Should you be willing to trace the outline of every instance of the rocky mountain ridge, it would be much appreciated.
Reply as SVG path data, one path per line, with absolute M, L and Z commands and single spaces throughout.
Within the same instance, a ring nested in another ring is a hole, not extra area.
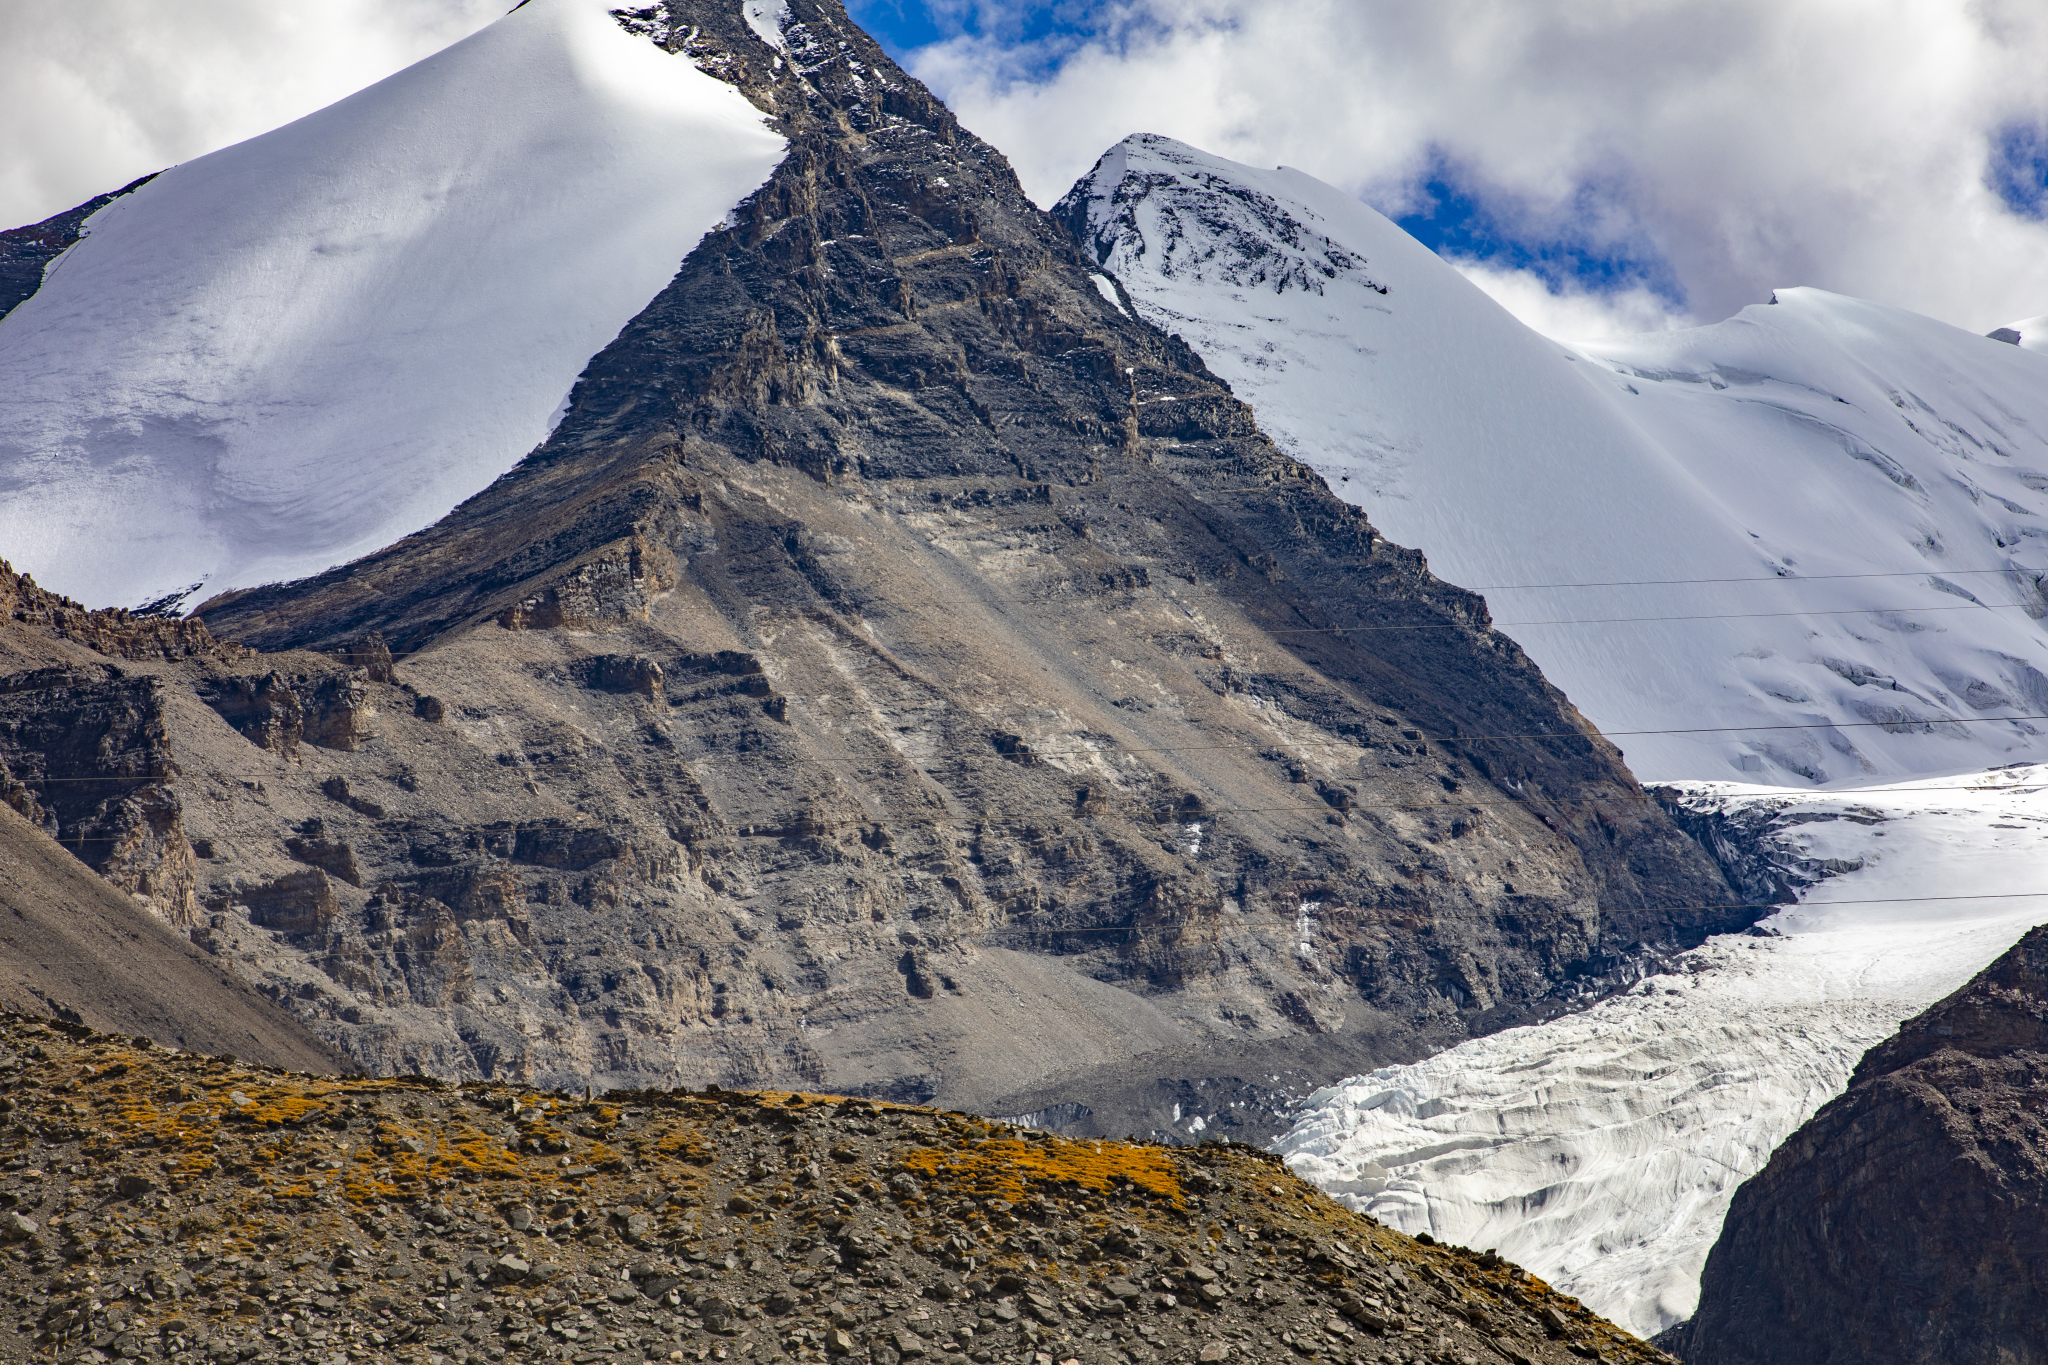
M 1288 1092 L 1571 1005 L 1632 959 L 1750 922 L 1718 872 L 1469 594 L 1442 583 L 1272 443 L 1193 353 L 1102 294 L 1071 235 L 1028 202 L 1007 166 L 830 4 L 792 0 L 777 50 L 724 4 L 654 6 L 621 21 L 743 91 L 791 142 L 785 162 L 585 373 L 550 442 L 439 525 L 323 576 L 207 602 L 205 640 L 110 661 L 90 649 L 177 629 L 35 605 L 6 627 L 7 675 L 39 716 L 90 718 L 85 697 L 124 697 L 148 741 L 114 795 L 174 795 L 177 829 L 160 820 L 156 906 L 369 1070 L 551 1084 L 785 1084 L 1017 1114 L 1061 1114 L 1078 1132 L 1271 1133 Z M 5 758 L 31 800 L 52 810 L 64 737 L 19 729 Z
M 97 196 L 84 203 L 38 223 L 0 232 L 0 318 L 39 289 L 47 268 L 66 249 L 78 241 L 84 221 L 106 205 L 146 183 L 154 176 L 145 176 L 118 190 Z

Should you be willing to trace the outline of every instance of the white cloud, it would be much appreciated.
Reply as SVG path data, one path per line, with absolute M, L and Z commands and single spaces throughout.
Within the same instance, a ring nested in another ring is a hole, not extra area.
M 1477 261 L 1453 259 L 1450 263 L 1524 324 L 1547 337 L 1566 342 L 1595 340 L 1693 326 L 1693 320 L 1650 289 L 1640 286 L 1604 292 L 1555 287 L 1533 271 L 1498 269 Z
M 1076 0 L 1103 36 L 1080 44 L 1053 39 L 1064 59 L 1051 79 L 1039 79 L 1056 48 L 1015 43 L 1022 0 L 978 0 L 983 39 L 959 38 L 917 53 L 914 68 L 1011 159 L 1034 195 L 1048 203 L 1124 133 L 1155 130 L 1252 164 L 1294 164 L 1395 213 L 1432 154 L 1450 158 L 1538 238 L 1569 231 L 1649 244 L 1667 260 L 1694 317 L 1713 321 L 1783 285 L 1809 284 L 1906 306 L 1979 331 L 2048 309 L 2048 226 L 2012 215 L 1984 185 L 1988 135 L 2006 122 L 2048 123 L 2048 9 L 2034 0 L 1349 0 Z M 0 126 L 23 130 L 0 162 L 0 226 L 30 222 L 134 178 L 308 113 L 450 43 L 510 8 L 511 0 L 217 0 L 168 6 L 159 0 L 0 0 Z M 1510 279 L 1496 282 L 1546 327 L 1586 327 L 1579 295 L 1547 303 Z M 1646 302 L 1621 299 L 1608 312 L 1638 318 Z
M 34 222 L 138 177 L 271 129 L 333 102 L 464 37 L 510 8 L 513 0 L 217 0 L 166 4 L 159 0 L 0 0 L 0 126 L 13 130 L 0 163 L 0 228 Z
M 1157 131 L 1251 164 L 1292 164 L 1398 213 L 1405 187 L 1440 153 L 1505 203 L 1522 203 L 1537 234 L 1573 224 L 1590 235 L 1647 238 L 1670 264 L 1695 315 L 1713 321 L 1783 285 L 1809 284 L 1898 304 L 1980 331 L 2048 306 L 2048 226 L 2012 215 L 1983 184 L 1989 135 L 2007 122 L 2048 122 L 2048 9 L 2034 0 L 1443 0 L 1424 6 L 1400 0 L 1113 0 L 1096 13 L 1102 36 L 1073 50 L 1048 80 L 1031 75 L 1045 54 L 965 36 L 920 51 L 914 66 L 974 129 L 1008 153 L 1033 195 L 1049 203 L 1114 140 L 1132 131 Z M 1587 218 L 1588 191 L 1611 212 Z

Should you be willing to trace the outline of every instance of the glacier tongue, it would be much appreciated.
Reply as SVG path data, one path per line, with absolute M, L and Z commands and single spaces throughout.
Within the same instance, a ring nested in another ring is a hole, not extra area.
M 349 98 L 283 128 L 174 168 L 94 215 L 87 236 L 50 266 L 40 291 L 0 321 L 0 544 L 16 566 L 91 605 L 133 605 L 202 584 L 207 593 L 318 572 L 421 529 L 504 472 L 547 436 L 557 406 L 586 364 L 669 280 L 691 247 L 774 169 L 784 145 L 740 92 L 621 29 L 602 0 L 531 0 L 476 35 Z
M 1717 937 L 1625 993 L 1556 1020 L 1475 1040 L 1409 1066 L 1389 1067 L 1317 1092 L 1277 1146 L 1296 1170 L 1351 1206 L 1404 1230 L 1499 1251 L 1645 1336 L 1690 1316 L 1698 1296 L 1698 1277 L 1737 1185 L 1761 1167 L 1775 1147 L 1843 1086 L 1862 1052 L 1981 969 L 2048 912 L 2040 871 L 2048 818 L 2048 767 L 2031 766 L 1980 775 L 1811 793 L 1724 783 L 1687 784 L 1687 804 L 1773 817 L 1769 841 L 1782 859 L 1839 870 L 1761 926 L 1776 937 Z
M 1255 170 L 1160 137 L 1134 136 L 1112 148 L 1058 208 L 1148 319 L 1186 339 L 1254 407 L 1263 428 L 1398 542 L 1422 548 L 1441 577 L 1486 592 L 1496 619 L 1648 778 L 1737 777 L 1796 783 L 1942 772 L 2048 755 L 2048 721 L 1990 721 L 2048 713 L 2048 650 L 2039 623 L 2048 595 L 2048 365 L 2041 356 L 1892 308 L 1801 288 L 1715 326 L 1571 349 L 1533 333 L 1395 224 L 1338 191 L 1294 170 Z

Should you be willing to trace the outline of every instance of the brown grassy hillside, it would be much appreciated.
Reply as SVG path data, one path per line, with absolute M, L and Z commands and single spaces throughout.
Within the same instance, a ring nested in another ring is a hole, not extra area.
M 1241 1146 L 1166 1147 L 1062 1138 L 953 1113 L 793 1093 L 616 1093 L 594 1098 L 418 1080 L 329 1079 L 165 1050 L 75 1027 L 0 1016 L 0 1292 L 0 1358 L 348 1361 L 650 1360 L 1129 1365 L 1231 1361 L 1650 1361 L 1668 1359 L 1498 1258 L 1414 1241 L 1340 1208 L 1263 1154 Z

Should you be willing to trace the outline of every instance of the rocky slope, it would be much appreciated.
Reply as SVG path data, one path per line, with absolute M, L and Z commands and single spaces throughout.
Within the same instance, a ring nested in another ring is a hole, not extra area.
M 2041 1326 L 2048 1318 L 2048 966 L 2048 925 L 2034 929 L 1963 988 L 1902 1025 L 1896 1035 L 1865 1054 L 1844 1094 L 1824 1107 L 1738 1192 L 1703 1275 L 1699 1311 L 1668 1343 L 1693 1365 L 1829 1365 L 1833 1362 L 2037 1362 L 2048 1358 Z
M 324 576 L 207 603 L 208 637 L 177 652 L 139 643 L 115 665 L 87 651 L 91 628 L 119 655 L 138 618 L 23 606 L 7 640 L 24 688 L 58 667 L 162 709 L 161 778 L 123 769 L 122 799 L 148 788 L 177 798 L 163 867 L 191 848 L 191 899 L 158 906 L 372 1071 L 545 1083 L 794 1085 L 1021 1115 L 1087 1132 L 1272 1133 L 1277 1108 L 1312 1085 L 1566 1007 L 1638 957 L 1749 922 L 1721 876 L 1469 594 L 1443 584 L 1273 444 L 1185 345 L 1131 316 L 1060 226 L 1028 202 L 1007 166 L 829 4 L 794 0 L 773 47 L 730 4 L 666 5 L 624 14 L 629 29 L 738 86 L 792 142 L 787 160 L 584 374 L 550 442 L 439 525 Z M 21 774 L 63 747 L 30 735 L 6 759 Z
M 350 1064 L 315 1037 L 302 1022 L 250 987 L 230 967 L 209 956 L 87 868 L 10 808 L 0 806 L 0 1008 L 48 1016 L 103 1030 L 145 1036 L 167 1046 L 232 1053 L 258 1063 L 333 1074 L 352 1071 Z
M 1141 1365 L 1233 1361 L 1649 1362 L 1667 1359 L 1497 1257 L 1408 1239 L 1337 1207 L 1260 1154 L 1238 1146 L 1162 1147 L 1063 1139 L 951 1113 L 796 1093 L 646 1092 L 591 1097 L 421 1080 L 323 1081 L 0 1016 L 0 1240 L 0 1351 L 10 1358 L 310 1361 L 755 1360 Z

